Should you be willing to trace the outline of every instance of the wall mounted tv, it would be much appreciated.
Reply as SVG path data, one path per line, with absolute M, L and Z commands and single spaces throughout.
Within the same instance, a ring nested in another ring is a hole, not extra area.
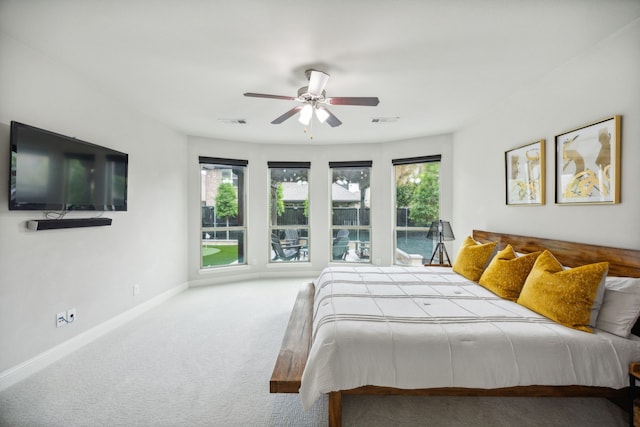
M 10 132 L 10 173 L 9 210 L 77 211 L 127 211 L 127 189 L 128 155 L 124 153 L 21 123 L 12 121 Z

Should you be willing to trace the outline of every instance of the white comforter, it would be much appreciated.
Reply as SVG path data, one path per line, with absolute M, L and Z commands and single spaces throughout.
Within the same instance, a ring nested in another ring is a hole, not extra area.
M 622 338 L 600 331 L 591 334 L 564 327 L 517 304 L 497 297 L 493 293 L 453 272 L 450 268 L 432 267 L 332 267 L 324 270 L 315 281 L 313 342 L 303 376 L 300 390 L 303 406 L 309 408 L 320 395 L 331 391 L 346 390 L 366 385 L 388 386 L 405 389 L 447 387 L 496 388 L 524 385 L 581 385 L 620 388 L 628 386 L 628 363 L 640 360 L 640 340 Z

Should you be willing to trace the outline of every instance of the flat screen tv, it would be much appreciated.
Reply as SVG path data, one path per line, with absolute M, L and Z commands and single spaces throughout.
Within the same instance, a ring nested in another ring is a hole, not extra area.
M 127 189 L 128 155 L 124 153 L 21 123 L 12 121 L 10 132 L 10 173 L 9 210 L 73 211 L 127 211 Z

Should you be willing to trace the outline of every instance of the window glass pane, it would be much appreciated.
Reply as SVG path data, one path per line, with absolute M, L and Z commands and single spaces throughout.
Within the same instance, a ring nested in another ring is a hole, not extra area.
M 308 177 L 309 167 L 274 167 L 270 166 L 269 213 L 271 262 L 297 262 L 310 260 L 309 247 L 310 234 L 309 223 L 309 184 Z
M 431 255 L 433 251 L 434 243 L 431 239 L 426 238 L 427 230 L 413 231 L 409 229 L 401 229 L 396 232 L 396 249 L 395 263 L 405 265 L 421 265 L 429 262 Z
M 370 167 L 359 168 L 332 168 L 332 225 L 336 226 L 349 225 L 370 226 Z
M 205 268 L 238 264 L 245 264 L 245 240 L 246 229 L 244 225 L 245 211 L 245 166 L 205 163 L 201 163 L 201 266 Z
M 309 228 L 271 228 L 271 261 L 275 262 L 292 261 L 309 261 Z
M 308 198 L 309 192 L 308 173 L 309 169 L 292 169 L 270 168 L 270 225 L 274 226 L 279 225 L 308 225 Z
M 332 248 L 331 261 L 362 262 L 370 262 L 371 243 L 370 240 L 370 228 L 345 228 L 340 227 L 332 229 Z
M 348 262 L 371 263 L 371 231 L 370 212 L 371 202 L 370 179 L 370 166 L 355 166 L 353 167 L 331 167 L 332 184 L 331 195 L 332 218 L 331 237 L 331 262 Z
M 203 232 L 201 253 L 202 257 L 202 268 L 224 266 L 245 263 L 244 256 L 244 250 L 245 242 L 244 238 L 245 234 L 242 230 L 228 230 L 223 230 L 208 232 Z
M 434 243 L 425 237 L 431 222 L 439 219 L 440 208 L 439 204 L 440 196 L 440 161 L 435 161 L 417 163 L 403 164 L 395 166 L 396 202 L 396 234 L 395 263 L 403 265 L 421 265 L 430 261 Z

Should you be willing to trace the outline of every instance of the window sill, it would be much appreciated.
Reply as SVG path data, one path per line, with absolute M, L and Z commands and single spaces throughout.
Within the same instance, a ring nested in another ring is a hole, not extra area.
M 240 265 L 230 266 L 206 268 L 201 268 L 197 271 L 199 275 L 203 275 L 216 274 L 222 272 L 229 272 L 246 271 L 251 269 L 251 266 L 244 264 Z
M 286 268 L 292 268 L 299 267 L 297 268 L 306 267 L 304 268 L 311 266 L 311 262 L 309 261 L 298 261 L 294 262 L 271 262 L 267 263 L 266 267 L 269 269 L 270 268 L 278 268 L 282 266 L 287 266 Z

